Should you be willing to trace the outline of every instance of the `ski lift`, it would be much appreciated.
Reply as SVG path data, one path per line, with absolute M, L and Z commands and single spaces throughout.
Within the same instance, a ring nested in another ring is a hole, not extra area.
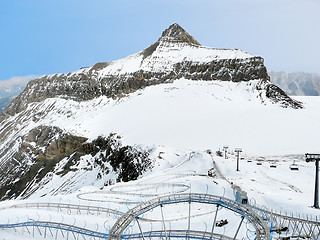
M 289 169 L 290 167 L 290 170 L 297 171 L 299 170 L 299 168 L 298 164 L 295 163 L 295 161 L 290 165 Z
M 277 164 L 274 162 L 273 161 L 270 165 L 270 168 L 277 168 Z

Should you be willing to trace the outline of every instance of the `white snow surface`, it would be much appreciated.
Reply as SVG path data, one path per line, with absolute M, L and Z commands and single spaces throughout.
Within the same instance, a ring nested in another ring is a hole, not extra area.
M 235 172 L 236 157 L 229 152 L 227 159 L 203 152 L 171 149 L 167 147 L 159 146 L 154 148 L 151 157 L 156 161 L 153 171 L 145 174 L 140 179 L 126 183 L 118 183 L 111 186 L 100 188 L 93 186 L 86 186 L 71 194 L 40 197 L 36 194 L 26 200 L 15 200 L 0 202 L 0 223 L 15 223 L 29 221 L 47 221 L 74 225 L 96 231 L 107 233 L 120 216 L 116 214 L 104 213 L 101 208 L 99 213 L 89 208 L 94 207 L 107 208 L 124 213 L 138 204 L 159 196 L 175 193 L 203 193 L 227 197 L 231 200 L 235 198 L 232 185 L 239 186 L 248 193 L 249 201 L 252 205 L 290 216 L 294 216 L 311 219 L 319 218 L 320 211 L 312 208 L 312 177 L 314 169 L 313 164 L 309 164 L 293 156 L 281 157 L 272 157 L 261 160 L 243 155 L 244 159 L 240 161 L 240 172 Z M 167 229 L 179 229 L 186 230 L 188 223 L 188 203 L 182 204 L 165 205 L 163 209 Z M 191 203 L 191 230 L 206 231 L 212 222 L 215 210 L 214 205 Z M 228 219 L 229 224 L 221 228 L 216 228 L 214 232 L 232 236 L 240 221 L 240 215 L 222 208 L 219 212 L 217 220 Z M 32 227 L 29 227 L 30 234 L 23 228 L 0 230 L 1 239 L 11 240 L 19 238 L 25 240 L 30 240 L 33 233 L 39 239 L 43 239 L 43 229 L 41 237 L 38 231 L 32 232 Z M 140 223 L 144 231 L 162 229 L 161 213 L 159 207 L 140 215 L 154 222 L 144 221 Z M 238 238 L 255 239 L 254 230 L 251 226 L 252 237 L 247 235 L 251 225 L 246 222 L 240 229 Z M 48 232 L 47 239 L 66 239 L 66 234 L 53 230 L 52 238 Z M 223 176 L 208 177 L 207 172 L 214 167 L 214 163 Z M 139 232 L 136 222 L 132 222 L 125 232 L 127 234 Z M 294 158 L 299 167 L 300 171 L 291 171 L 289 168 Z M 277 163 L 277 168 L 270 168 L 270 163 Z M 79 206 L 86 206 L 78 211 Z M 70 233 L 69 239 L 74 239 Z M 263 165 L 256 165 L 260 161 Z M 34 204 L 27 206 L 23 204 Z
M 100 135 L 108 136 L 111 131 L 120 134 L 123 144 L 138 145 L 152 147 L 151 157 L 155 167 L 135 181 L 108 186 L 104 186 L 105 178 L 97 182 L 95 169 L 89 171 L 81 170 L 76 174 L 71 172 L 63 176 L 56 175 L 50 176 L 50 181 L 26 200 L 16 200 L 0 202 L 0 223 L 15 223 L 31 220 L 61 222 L 87 228 L 95 231 L 108 232 L 119 216 L 98 214 L 93 212 L 47 207 L 43 208 L 20 206 L 25 203 L 61 203 L 86 206 L 105 207 L 124 212 L 141 202 L 160 195 L 195 192 L 212 194 L 234 199 L 234 193 L 230 182 L 247 192 L 250 203 L 279 212 L 310 219 L 320 215 L 318 210 L 312 208 L 313 200 L 314 164 L 305 162 L 301 155 L 292 155 L 308 152 L 320 152 L 318 137 L 320 133 L 320 97 L 300 97 L 295 99 L 304 102 L 304 109 L 283 108 L 267 99 L 262 99 L 254 89 L 259 80 L 238 83 L 215 81 L 193 81 L 181 79 L 170 83 L 147 87 L 118 100 L 102 97 L 84 102 L 52 98 L 36 103 L 31 103 L 25 111 L 18 114 L 20 116 L 33 110 L 34 117 L 25 116 L 25 121 L 16 125 L 17 134 L 25 134 L 33 128 L 40 125 L 57 126 L 72 134 L 87 137 L 91 140 Z M 215 209 L 211 206 L 193 204 L 191 217 L 192 229 L 205 231 L 211 223 Z M 172 220 L 170 227 L 186 229 L 188 208 L 187 203 L 164 207 L 165 217 Z M 238 215 L 227 211 L 220 211 L 218 220 L 227 218 L 232 223 L 215 230 L 219 233 L 234 233 L 240 220 Z M 0 239 L 12 240 L 17 238 L 25 240 L 34 239 L 26 230 L 16 228 L 17 232 L 13 229 L 0 230 Z M 232 154 L 234 147 L 242 147 L 244 159 L 240 161 L 240 172 L 236 172 L 236 157 Z M 225 159 L 215 156 L 215 151 L 227 144 L 230 150 L 229 158 Z M 208 170 L 214 167 L 214 161 L 224 178 L 218 175 L 213 178 L 208 176 Z M 160 219 L 159 208 L 142 216 L 151 219 Z M 143 223 L 143 229 L 161 229 L 159 223 Z M 291 171 L 289 167 L 295 160 L 300 171 Z M 138 232 L 138 224 L 133 224 L 126 232 Z M 247 237 L 247 230 L 244 226 L 240 231 L 239 238 Z M 207 154 L 206 149 L 212 149 L 213 155 Z M 16 115 L 8 119 L 14 123 Z M 59 231 L 57 239 L 64 239 Z M 275 161 L 277 168 L 269 167 Z M 36 236 L 40 238 L 39 233 L 35 231 Z
M 101 135 L 108 136 L 112 131 L 122 135 L 125 144 L 140 144 L 150 146 L 157 144 L 178 148 L 186 148 L 198 150 L 215 149 L 225 144 L 231 147 L 242 147 L 246 153 L 253 155 L 300 154 L 307 152 L 320 152 L 317 138 L 320 134 L 320 111 L 319 106 L 320 98 L 312 97 L 302 97 L 296 98 L 304 102 L 304 109 L 283 108 L 276 104 L 272 104 L 267 98 L 262 99 L 254 89 L 258 81 L 241 82 L 237 83 L 217 81 L 194 81 L 181 79 L 171 83 L 151 86 L 131 94 L 124 98 L 116 100 L 105 97 L 100 97 L 91 101 L 81 102 L 56 98 L 47 99 L 43 102 L 30 104 L 28 110 L 49 111 L 36 122 L 30 122 L 28 127 L 24 129 L 24 133 L 37 125 L 54 125 L 74 134 L 94 139 Z

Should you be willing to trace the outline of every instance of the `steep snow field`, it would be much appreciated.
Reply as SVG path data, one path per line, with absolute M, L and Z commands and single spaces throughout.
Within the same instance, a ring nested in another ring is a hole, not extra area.
M 301 110 L 289 108 L 285 109 L 276 104 L 272 104 L 268 99 L 262 99 L 254 89 L 258 81 L 242 82 L 238 83 L 214 81 L 192 81 L 181 79 L 171 83 L 148 87 L 119 100 L 114 100 L 103 97 L 85 102 L 76 102 L 71 100 L 53 99 L 47 99 L 43 102 L 30 104 L 29 109 L 46 109 L 48 114 L 43 116 L 37 123 L 30 122 L 29 128 L 39 125 L 54 125 L 73 133 L 93 139 L 100 135 L 108 135 L 111 131 L 123 135 L 125 144 L 141 144 L 149 146 L 156 145 L 163 145 L 178 148 L 188 148 L 196 150 L 215 149 L 223 145 L 228 145 L 232 147 L 242 147 L 246 153 L 253 155 L 302 154 L 306 152 L 320 152 L 318 141 L 320 130 L 320 98 L 312 97 L 302 97 L 296 98 L 305 103 L 305 108 Z

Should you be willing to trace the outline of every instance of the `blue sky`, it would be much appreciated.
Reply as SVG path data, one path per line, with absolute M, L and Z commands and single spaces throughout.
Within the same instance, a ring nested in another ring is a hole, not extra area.
M 0 2 L 0 27 L 1 31 L 0 50 L 0 80 L 5 80 L 15 76 L 38 75 L 73 71 L 85 66 L 90 66 L 98 62 L 115 60 L 140 51 L 155 42 L 166 28 L 173 23 L 178 23 L 204 46 L 223 48 L 239 48 L 255 55 L 262 56 L 268 69 L 278 71 L 300 71 L 320 73 L 320 15 L 320 1 L 316 0 L 141 0 L 14 0 Z

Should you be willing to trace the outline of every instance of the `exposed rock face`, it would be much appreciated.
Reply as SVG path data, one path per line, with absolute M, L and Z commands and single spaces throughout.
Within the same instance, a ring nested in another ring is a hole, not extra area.
M 291 98 L 280 88 L 277 86 L 271 83 L 269 82 L 271 81 L 261 81 L 260 84 L 257 85 L 257 90 L 261 90 L 265 91 L 265 94 L 267 98 L 272 99 L 273 102 L 275 103 L 279 103 L 282 107 L 287 108 L 292 108 L 299 109 L 303 108 L 303 107 L 302 103 Z
M 71 171 L 78 171 L 84 169 L 88 171 L 92 170 L 89 164 L 79 168 L 79 163 L 84 161 L 82 158 L 86 155 L 86 161 L 92 158 L 92 164 L 99 169 L 97 176 L 99 178 L 112 172 L 116 179 L 109 178 L 106 184 L 110 182 L 135 180 L 152 166 L 152 161 L 148 158 L 149 152 L 144 150 L 130 146 L 122 146 L 121 141 L 113 134 L 106 138 L 100 137 L 91 142 L 86 142 L 86 138 L 71 135 L 64 133 L 60 128 L 40 126 L 34 129 L 21 139 L 17 150 L 12 156 L 15 161 L 10 164 L 5 165 L 1 172 L 0 193 L 0 199 L 5 199 L 19 197 L 23 198 L 27 197 L 40 188 L 44 187 L 48 180 L 53 175 L 64 175 Z M 16 162 L 23 163 L 17 165 Z M 62 165 L 61 160 L 64 160 Z M 109 170 L 108 166 L 111 166 Z
M 167 29 L 163 32 L 161 37 L 159 40 L 171 42 L 177 42 L 188 43 L 192 45 L 196 45 L 201 46 L 201 44 L 186 32 L 182 27 L 177 24 L 173 24 Z
M 40 181 L 48 172 L 52 171 L 57 163 L 62 159 L 73 153 L 86 139 L 81 137 L 77 137 L 66 134 L 60 129 L 53 127 L 48 127 L 42 126 L 32 130 L 26 135 L 17 139 L 16 150 L 11 156 L 15 160 L 5 164 L 1 170 L 1 176 L 2 180 L 0 184 L 0 198 L 16 197 L 28 190 L 31 185 Z M 5 155 L 10 157 L 10 153 L 6 152 Z

